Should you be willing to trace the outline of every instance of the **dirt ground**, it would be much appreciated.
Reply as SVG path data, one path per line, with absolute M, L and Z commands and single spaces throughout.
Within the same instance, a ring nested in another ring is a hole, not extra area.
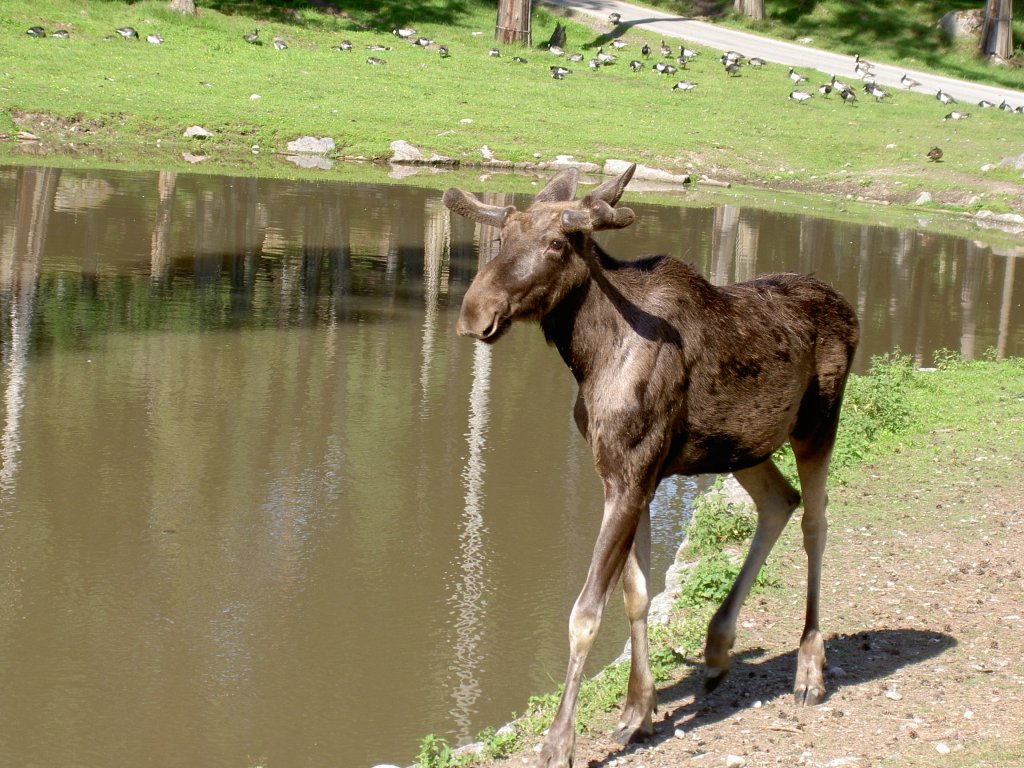
M 868 482 L 831 491 L 829 546 L 826 555 L 822 625 L 827 634 L 827 699 L 818 707 L 796 708 L 791 695 L 796 645 L 802 625 L 802 596 L 775 591 L 751 599 L 741 613 L 732 672 L 714 693 L 702 700 L 694 698 L 701 685 L 701 667 L 689 668 L 678 681 L 660 686 L 656 733 L 651 740 L 623 749 L 601 733 L 610 733 L 617 713 L 611 713 L 598 735 L 578 738 L 575 766 L 649 768 L 685 766 L 1017 766 L 1024 765 L 1024 490 L 1017 479 L 1007 482 L 987 477 L 982 460 L 938 454 L 937 462 L 960 462 L 960 470 L 947 473 L 939 463 L 934 476 L 892 497 L 893 478 L 883 466 Z M 778 577 L 792 585 L 802 583 L 804 565 L 794 534 L 799 526 L 789 525 L 777 566 Z M 889 507 L 867 524 L 847 522 L 846 507 L 875 499 Z M 529 753 L 488 767 L 527 765 Z

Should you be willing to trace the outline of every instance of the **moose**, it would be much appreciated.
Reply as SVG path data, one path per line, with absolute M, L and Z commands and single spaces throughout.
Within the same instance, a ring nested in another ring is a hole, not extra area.
M 859 334 L 857 316 L 842 295 L 811 275 L 773 274 L 722 287 L 712 285 L 691 266 L 664 255 L 621 261 L 607 254 L 592 237 L 596 231 L 628 227 L 636 218 L 631 208 L 616 207 L 637 166 L 632 165 L 619 177 L 603 182 L 575 201 L 579 176 L 575 168 L 562 169 L 547 182 L 525 210 L 487 204 L 458 188 L 447 189 L 442 199 L 450 211 L 501 230 L 498 254 L 480 268 L 463 297 L 456 332 L 486 343 L 495 343 L 516 320 L 538 320 L 548 342 L 556 347 L 578 384 L 574 421 L 591 448 L 604 491 L 603 516 L 586 579 L 569 619 L 570 655 L 563 694 L 535 764 L 537 768 L 569 768 L 575 747 L 574 716 L 584 663 L 600 625 L 605 606 L 621 575 L 631 641 L 631 665 L 626 699 L 614 738 L 620 743 L 652 735 L 656 696 L 648 659 L 650 531 L 649 506 L 660 480 L 673 474 L 732 473 L 757 505 L 757 525 L 747 556 L 727 596 L 710 621 L 705 640 L 705 692 L 715 688 L 728 673 L 738 613 L 758 573 L 801 498 L 773 462 L 772 455 L 788 438 L 795 456 L 804 511 L 801 524 L 808 568 L 805 622 L 799 645 L 794 691 L 797 705 L 815 705 L 825 697 L 825 647 L 819 624 L 820 579 L 826 536 L 826 482 L 845 386 Z

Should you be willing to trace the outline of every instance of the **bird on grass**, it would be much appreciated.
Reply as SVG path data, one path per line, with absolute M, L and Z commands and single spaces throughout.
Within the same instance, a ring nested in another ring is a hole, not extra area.
M 52 37 L 55 38 L 66 39 L 70 37 L 69 31 L 65 29 L 57 29 L 52 33 Z
M 500 50 L 494 46 L 493 48 L 489 49 L 488 54 L 491 57 L 496 57 L 494 58 L 500 57 Z
M 856 96 L 852 89 L 847 89 L 839 91 L 840 95 L 845 103 L 852 104 L 856 102 Z
M 382 66 L 386 64 L 386 61 L 380 58 L 376 57 L 368 57 L 365 62 L 374 66 Z
M 446 58 L 450 55 L 448 46 L 443 44 L 438 47 L 438 53 L 441 58 Z
M 983 99 L 978 102 L 978 106 L 984 109 L 993 108 L 997 107 L 995 103 L 985 99 Z
M 807 82 L 807 78 L 800 73 L 795 71 L 795 69 L 791 67 L 788 74 L 789 77 L 793 82 L 798 84 L 803 82 Z
M 700 52 L 688 48 L 681 44 L 680 49 L 680 56 L 689 59 L 694 58 L 698 56 Z
M 26 34 L 35 38 L 45 38 L 46 34 L 45 29 L 41 26 L 35 25 L 37 26 L 32 26 L 26 30 Z
M 672 90 L 687 91 L 694 90 L 697 86 L 697 84 L 691 81 L 687 80 L 683 80 L 676 83 L 672 88 Z
M 378 44 L 368 44 L 365 49 L 376 52 L 383 52 L 391 50 L 390 46 L 385 46 Z
M 804 103 L 809 100 L 812 96 L 811 94 L 805 91 L 798 90 L 794 90 L 789 94 L 789 98 L 794 101 L 798 103 Z
M 392 32 L 397 38 L 404 40 L 411 38 L 416 35 L 416 29 L 409 27 L 402 27 L 400 28 L 394 28 Z
M 529 62 L 523 57 L 517 55 L 512 58 L 512 62 L 519 64 L 525 64 Z
M 115 29 L 116 33 L 126 40 L 139 39 L 139 33 L 132 27 L 126 26 Z
M 662 39 L 660 47 L 660 52 L 663 57 L 671 57 L 672 53 L 671 49 Z
M 564 50 L 562 47 L 555 45 L 549 45 L 548 49 L 550 53 L 556 56 L 564 56 Z
M 353 43 L 349 40 L 346 39 L 341 41 L 338 45 L 332 46 L 332 50 L 336 50 L 344 52 L 349 52 L 353 50 Z
M 938 162 L 942 160 L 943 154 L 942 150 L 938 146 L 934 146 L 928 151 L 926 156 L 928 160 L 934 162 Z
M 583 54 L 579 52 L 576 52 L 571 54 L 567 57 L 569 61 L 574 62 L 582 62 L 583 58 Z
M 551 66 L 550 70 L 554 79 L 559 80 L 564 79 L 565 75 L 571 74 L 571 70 L 561 66 L 557 65 L 555 66 Z
M 728 76 L 738 76 L 740 67 L 738 62 L 734 61 L 730 61 L 724 65 L 724 70 Z
M 876 101 L 880 101 L 888 97 L 890 94 L 880 87 L 873 81 L 869 81 L 864 84 L 863 90 L 866 94 L 874 96 Z
M 674 74 L 677 70 L 677 68 L 671 65 L 666 64 L 662 62 L 659 62 L 652 66 L 652 69 L 663 75 L 668 74 Z
M 940 101 L 943 105 L 947 105 L 951 104 L 956 103 L 956 100 L 949 94 L 939 89 L 936 94 L 936 99 Z
M 759 57 L 753 57 L 748 60 L 748 66 L 755 68 L 761 68 L 767 66 L 767 61 Z
M 158 34 L 152 33 L 147 35 L 147 43 L 158 45 L 164 43 L 164 38 Z
M 822 96 L 827 98 L 830 93 L 834 90 L 834 86 L 830 83 L 826 83 L 819 86 L 818 91 Z
M 621 14 L 617 13 L 618 12 L 614 12 L 609 15 L 608 20 L 613 26 L 619 24 L 621 20 Z
M 285 40 L 276 36 L 273 40 L 273 47 L 277 50 L 284 50 L 288 48 L 288 46 Z
M 613 48 L 620 50 L 628 46 L 628 42 L 620 38 L 616 38 L 610 43 Z
M 259 29 L 257 28 L 251 33 L 246 33 L 242 35 L 244 41 L 250 44 L 257 45 L 263 44 L 259 38 Z
M 414 41 L 414 45 L 426 48 L 433 44 L 434 41 L 428 38 L 424 37 L 419 37 Z
M 642 62 L 634 59 L 629 62 L 629 66 L 633 72 L 641 72 L 644 66 Z
M 648 43 L 646 41 L 641 49 L 641 53 L 645 58 L 649 57 L 651 53 L 651 49 Z
M 596 55 L 597 60 L 604 64 L 612 64 L 617 58 L 612 54 L 607 53 L 603 51 L 603 47 L 600 47 L 597 52 Z
M 954 110 L 944 116 L 944 120 L 961 120 L 966 119 L 970 117 L 970 113 L 965 112 L 957 110 Z

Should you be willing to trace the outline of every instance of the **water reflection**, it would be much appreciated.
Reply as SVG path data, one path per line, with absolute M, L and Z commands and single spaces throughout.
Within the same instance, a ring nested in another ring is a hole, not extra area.
M 573 381 L 533 328 L 516 329 L 494 350 L 453 337 L 455 311 L 480 261 L 495 253 L 494 233 L 448 214 L 433 190 L 158 173 L 133 174 L 0 168 L 0 660 L 5 696 L 0 705 L 0 764 L 94 764 L 237 765 L 246 762 L 322 765 L 407 761 L 428 731 L 459 741 L 507 717 L 564 672 L 565 618 L 583 579 L 600 516 L 600 491 L 589 451 L 572 424 Z M 776 270 L 815 272 L 854 301 L 865 328 L 859 368 L 872 356 L 900 346 L 925 365 L 940 346 L 966 354 L 1024 354 L 1024 278 L 1013 254 L 978 241 L 738 208 L 694 209 L 646 206 L 639 198 L 637 225 L 602 238 L 612 254 L 670 252 L 722 283 Z M 661 487 L 654 503 L 655 572 L 664 571 L 697 487 L 680 478 Z M 619 611 L 610 611 L 595 663 L 616 656 L 627 634 Z M 511 194 L 485 193 L 492 204 L 523 203 Z

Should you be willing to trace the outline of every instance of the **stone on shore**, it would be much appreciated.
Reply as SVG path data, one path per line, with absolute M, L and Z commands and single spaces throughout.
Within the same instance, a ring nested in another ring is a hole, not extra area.
M 310 154 L 326 154 L 334 151 L 336 146 L 334 140 L 329 137 L 318 138 L 310 136 L 305 136 L 289 142 L 287 145 L 288 152 L 292 152 Z
M 429 156 L 425 155 L 421 150 L 404 140 L 394 140 L 389 146 L 393 153 L 389 163 L 396 164 L 435 165 L 455 166 L 459 164 L 456 159 L 434 153 Z
M 691 178 L 686 174 L 674 174 L 667 171 L 638 164 L 633 178 L 637 180 L 661 182 L 679 184 L 688 184 Z M 632 163 L 628 161 L 610 159 L 605 161 L 602 172 L 609 176 L 617 176 L 623 174 Z
M 182 135 L 186 138 L 191 138 L 204 139 L 212 137 L 213 133 L 198 125 L 193 125 L 186 129 Z

